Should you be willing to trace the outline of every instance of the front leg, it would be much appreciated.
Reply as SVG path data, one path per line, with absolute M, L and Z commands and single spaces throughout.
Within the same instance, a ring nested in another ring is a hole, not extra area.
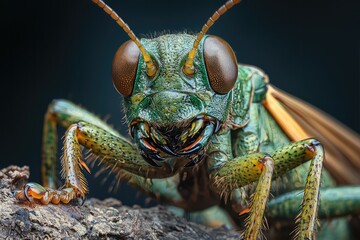
M 28 199 L 31 197 L 40 200 L 43 204 L 54 203 L 58 203 L 60 198 L 60 202 L 67 203 L 72 199 L 78 197 L 84 197 L 88 192 L 87 182 L 81 170 L 85 168 L 88 172 L 89 170 L 83 159 L 81 149 L 81 145 L 90 150 L 94 154 L 100 157 L 102 163 L 117 170 L 121 169 L 142 177 L 159 178 L 169 177 L 173 174 L 166 166 L 158 167 L 153 167 L 146 163 L 141 156 L 135 146 L 120 136 L 114 135 L 101 128 L 86 122 L 81 122 L 70 125 L 66 133 L 64 140 L 64 153 L 61 161 L 62 167 L 62 176 L 65 180 L 65 184 L 66 192 L 62 191 L 56 191 L 50 188 L 44 188 L 40 185 L 32 183 L 25 185 L 23 191 L 17 191 L 15 194 L 18 199 Z
M 301 239 L 314 239 L 319 198 L 320 180 L 323 163 L 323 147 L 316 139 L 307 139 L 293 143 L 274 152 L 269 156 L 263 153 L 258 153 L 236 158 L 223 164 L 223 165 L 212 171 L 210 176 L 215 190 L 220 194 L 227 196 L 235 189 L 240 188 L 258 180 L 259 180 L 251 205 L 250 214 L 247 225 L 248 227 L 245 232 L 245 239 L 256 239 L 260 231 L 261 224 L 257 224 L 263 219 L 265 202 L 268 197 L 270 186 L 266 181 L 272 173 L 271 168 L 271 164 L 264 168 L 264 163 L 273 161 L 275 166 L 273 178 L 284 174 L 288 171 L 310 160 L 311 160 L 310 168 L 308 174 L 301 207 L 301 211 L 297 218 L 296 238 Z
M 42 184 L 46 187 L 54 188 L 58 187 L 57 172 L 56 166 L 57 160 L 57 124 L 67 129 L 69 128 L 71 124 L 77 123 L 83 121 L 97 126 L 109 133 L 116 136 L 124 138 L 116 131 L 105 122 L 95 115 L 83 108 L 69 101 L 62 99 L 52 100 L 52 103 L 48 107 L 44 120 L 42 154 L 42 161 L 41 168 Z

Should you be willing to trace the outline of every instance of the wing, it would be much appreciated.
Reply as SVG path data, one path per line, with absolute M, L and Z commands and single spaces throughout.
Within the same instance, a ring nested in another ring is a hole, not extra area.
M 360 136 L 339 122 L 315 107 L 280 90 L 270 85 L 263 105 L 271 114 L 279 125 L 291 140 L 296 141 L 306 138 L 313 137 L 319 140 L 325 146 L 325 167 L 339 184 L 360 184 Z

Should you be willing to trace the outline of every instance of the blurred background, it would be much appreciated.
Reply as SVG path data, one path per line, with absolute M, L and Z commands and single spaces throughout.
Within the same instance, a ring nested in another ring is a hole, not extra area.
M 121 98 L 114 89 L 111 80 L 111 65 L 113 56 L 117 48 L 129 38 L 114 21 L 89 0 L 36 1 L 14 0 L 2 1 L 0 18 L 1 22 L 1 88 L 0 100 L 1 108 L 1 149 L 0 168 L 13 164 L 31 166 L 31 181 L 40 182 L 40 165 L 43 116 L 51 100 L 55 98 L 65 98 L 81 105 L 102 117 L 110 116 L 109 122 L 128 137 L 127 128 L 123 121 L 121 109 Z M 278 87 L 324 110 L 359 133 L 360 129 L 360 116 L 359 56 L 360 52 L 359 25 L 360 21 L 358 1 L 329 1 L 246 0 L 224 15 L 211 29 L 209 33 L 220 36 L 228 41 L 235 51 L 239 62 L 258 66 L 268 74 L 272 83 Z M 155 0 L 121 1 L 106 1 L 129 25 L 136 34 L 140 37 L 165 30 L 169 32 L 190 31 L 197 33 L 210 15 L 225 1 L 221 0 L 208 0 L 196 1 L 192 0 L 172 1 Z M 100 184 L 102 177 L 96 178 L 86 175 L 90 186 L 90 197 L 104 198 L 109 196 L 116 197 L 128 205 L 144 203 L 144 199 L 124 183 L 118 193 L 108 193 L 107 189 L 111 183 L 111 179 L 104 184 Z

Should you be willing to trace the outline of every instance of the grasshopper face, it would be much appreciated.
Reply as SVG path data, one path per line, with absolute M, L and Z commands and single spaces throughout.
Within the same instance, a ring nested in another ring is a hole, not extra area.
M 148 77 L 145 63 L 135 43 L 131 41 L 124 43 L 119 49 L 114 58 L 113 67 L 113 81 L 116 88 L 124 97 L 126 116 L 130 125 L 131 133 L 143 157 L 152 165 L 159 166 L 159 162 L 169 159 L 186 160 L 183 166 L 190 167 L 201 161 L 210 138 L 223 126 L 228 117 L 232 95 L 232 90 L 237 78 L 237 64 L 235 56 L 230 46 L 223 40 L 214 36 L 208 36 L 202 40 L 195 56 L 194 63 L 195 73 L 189 77 L 183 71 L 184 63 L 196 36 L 185 34 L 170 34 L 151 39 L 142 39 L 142 43 L 149 53 L 157 67 L 156 76 Z

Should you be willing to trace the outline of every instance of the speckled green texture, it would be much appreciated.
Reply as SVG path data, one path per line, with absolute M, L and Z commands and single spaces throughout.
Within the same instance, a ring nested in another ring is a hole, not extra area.
M 303 200 L 301 206 L 301 210 L 296 220 L 298 229 L 295 235 L 297 237 L 300 239 L 314 239 L 317 225 L 317 212 L 320 199 L 319 196 L 321 176 L 322 166 L 323 168 L 324 154 L 323 147 L 320 145 L 314 144 L 314 141 L 308 140 L 309 144 L 304 148 L 310 146 L 316 155 L 312 156 L 310 167 L 304 191 L 304 195 Z M 302 155 L 301 150 L 293 153 L 296 154 Z M 304 154 L 306 155 L 302 158 L 306 160 L 308 154 Z M 305 152 L 310 151 L 307 149 L 302 150 Z
M 42 154 L 42 166 L 41 164 L 42 171 L 42 175 L 43 183 L 45 187 L 49 187 L 55 189 L 56 187 L 55 183 L 56 183 L 57 170 L 56 166 L 57 146 L 57 133 L 56 122 L 52 119 L 52 114 L 48 111 L 45 116 L 44 121 L 43 131 Z
M 112 134 L 94 125 L 84 122 L 79 122 L 77 125 L 78 133 L 77 137 L 78 143 L 87 148 L 92 150 L 92 154 L 103 157 L 106 165 L 125 170 L 143 177 L 156 178 L 165 178 L 173 175 L 170 170 L 165 167 L 161 167 L 155 168 L 146 163 L 138 152 L 136 147 L 128 141 Z
M 267 201 L 269 197 L 274 168 L 274 161 L 269 157 L 264 157 L 262 160 L 262 171 L 260 176 L 258 182 L 254 195 L 252 198 L 250 209 L 250 214 L 245 223 L 246 229 L 244 235 L 244 239 L 254 240 L 258 239 L 258 237 L 262 228 L 264 213 Z
M 253 78 L 256 76 L 258 76 L 252 68 L 243 66 L 238 66 L 238 78 L 233 90 L 234 94 L 232 103 L 231 108 L 231 121 L 235 124 L 239 126 L 243 126 L 250 120 L 250 115 L 249 111 L 252 101 L 252 97 L 254 85 Z

